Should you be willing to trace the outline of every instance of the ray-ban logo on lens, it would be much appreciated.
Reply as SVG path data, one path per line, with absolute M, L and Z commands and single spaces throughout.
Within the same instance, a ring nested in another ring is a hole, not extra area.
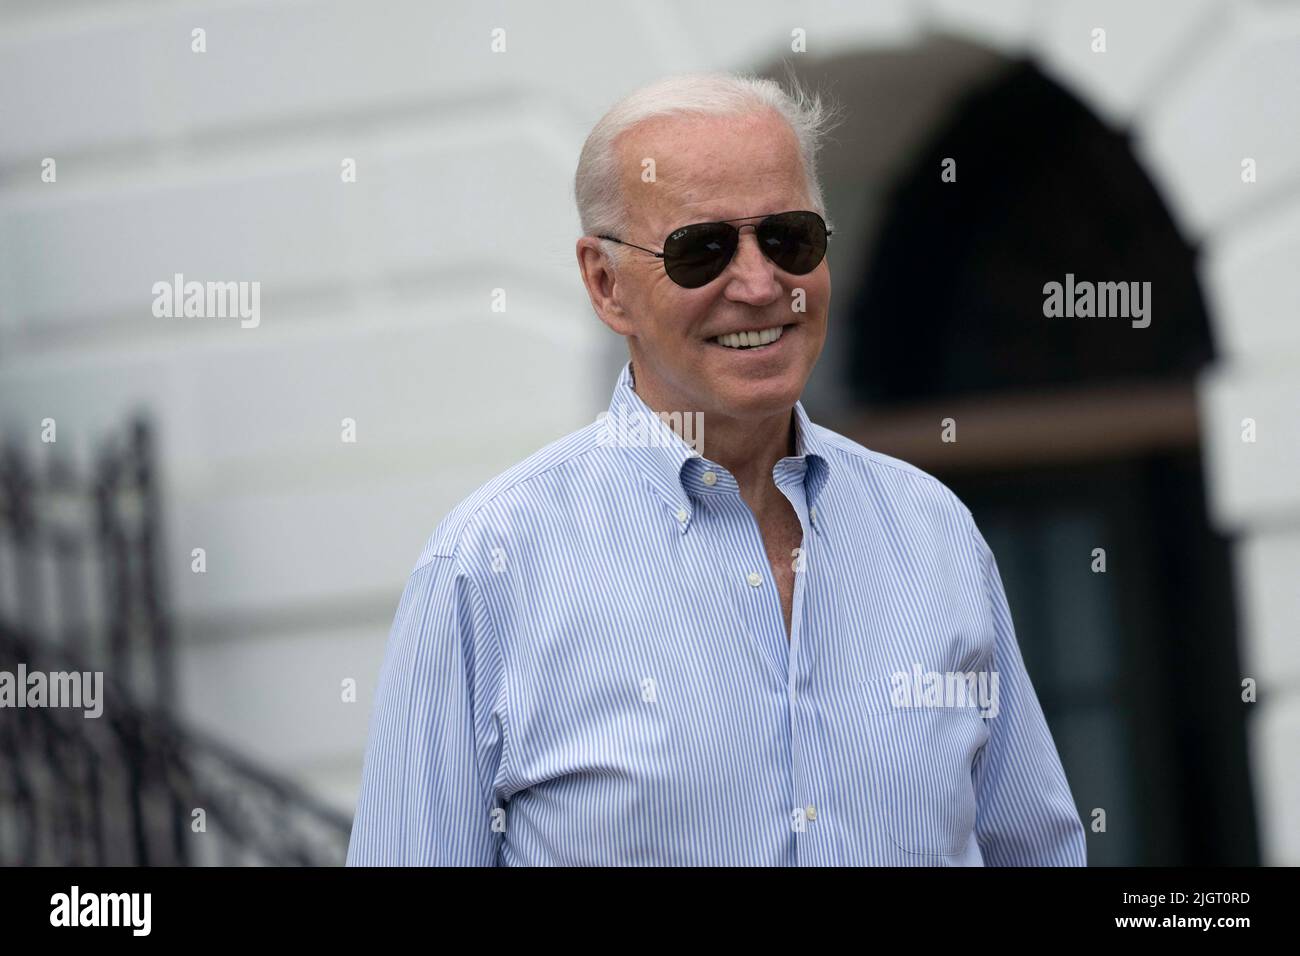
M 911 672 L 896 671 L 891 677 L 891 704 L 897 708 L 963 708 L 978 709 L 981 717 L 995 718 L 999 710 L 998 698 L 999 676 L 996 671 L 940 672 L 922 670 L 920 663 L 914 663 Z
M 1052 280 L 1043 286 L 1044 301 L 1042 314 L 1046 317 L 1093 317 L 1104 318 L 1111 317 L 1130 318 L 1132 328 L 1147 328 L 1151 322 L 1151 282 L 1106 282 L 1076 281 L 1073 273 L 1067 273 L 1064 284 Z
M 171 282 L 161 281 L 154 283 L 151 290 L 154 296 L 152 310 L 155 317 L 241 318 L 241 328 L 256 328 L 260 323 L 260 281 L 207 281 L 185 281 L 183 274 L 175 273 Z

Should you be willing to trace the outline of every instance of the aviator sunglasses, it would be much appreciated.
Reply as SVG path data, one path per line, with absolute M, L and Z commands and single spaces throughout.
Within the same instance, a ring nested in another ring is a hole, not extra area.
M 724 271 L 734 256 L 739 244 L 740 228 L 731 224 L 754 219 L 762 219 L 754 227 L 759 249 L 781 270 L 794 275 L 807 274 L 817 267 L 824 257 L 831 231 L 818 213 L 810 211 L 790 211 L 763 216 L 752 216 L 723 221 L 691 224 L 674 230 L 663 243 L 663 252 L 658 252 L 606 235 L 597 236 L 648 253 L 663 260 L 668 277 L 683 288 L 697 288 L 709 283 Z

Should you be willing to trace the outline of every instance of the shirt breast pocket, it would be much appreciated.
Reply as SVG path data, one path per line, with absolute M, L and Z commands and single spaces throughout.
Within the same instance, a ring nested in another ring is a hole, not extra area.
M 865 681 L 864 724 L 872 793 L 879 799 L 876 812 L 883 815 L 885 827 L 892 841 L 905 852 L 922 855 L 945 856 L 964 853 L 974 828 L 976 809 L 972 772 L 974 759 L 989 737 L 988 727 L 976 708 L 961 706 L 897 706 L 890 700 L 890 682 Z

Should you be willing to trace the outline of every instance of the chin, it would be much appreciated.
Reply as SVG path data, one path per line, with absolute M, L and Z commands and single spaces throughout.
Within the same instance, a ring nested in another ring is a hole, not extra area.
M 776 414 L 792 407 L 801 395 L 806 377 L 798 374 L 796 369 L 761 380 L 744 380 L 714 381 L 714 396 L 718 413 L 743 418 L 759 418 Z

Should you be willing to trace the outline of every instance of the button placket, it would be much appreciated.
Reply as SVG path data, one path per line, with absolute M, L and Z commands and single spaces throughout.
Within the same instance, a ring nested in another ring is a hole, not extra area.
M 821 776 L 822 755 L 817 752 L 815 727 L 798 691 L 801 655 L 803 647 L 803 611 L 806 598 L 809 547 L 812 540 L 816 509 L 807 503 L 805 485 L 800 481 L 786 481 L 778 485 L 802 519 L 803 535 L 795 556 L 796 568 L 792 601 L 792 621 L 787 661 L 788 705 L 790 714 L 792 779 L 797 797 L 804 799 L 816 796 L 815 791 Z M 832 833 L 810 825 L 804 832 L 798 848 L 800 862 L 806 864 L 826 859 L 830 848 L 825 841 L 833 839 Z M 809 802 L 802 807 L 802 815 L 809 825 L 816 821 L 818 813 L 816 803 Z

